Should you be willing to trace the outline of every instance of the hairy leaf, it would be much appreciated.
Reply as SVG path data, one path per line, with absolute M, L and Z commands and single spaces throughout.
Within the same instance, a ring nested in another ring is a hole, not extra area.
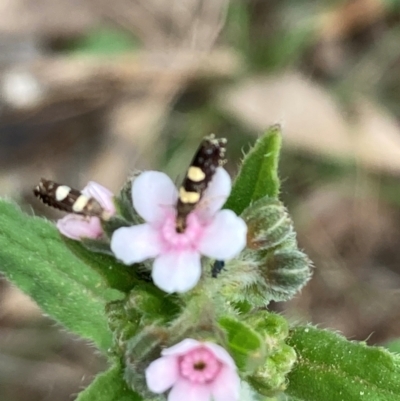
M 266 348 L 261 335 L 251 328 L 251 326 L 233 318 L 226 316 L 219 319 L 218 324 L 225 330 L 227 337 L 228 347 L 234 358 L 237 365 L 240 369 L 245 370 L 248 372 L 252 372 L 265 361 Z
M 266 196 L 273 198 L 278 198 L 280 184 L 277 171 L 281 141 L 280 126 L 272 126 L 266 133 L 266 134 L 257 140 L 253 148 L 248 152 L 243 161 L 241 168 L 233 186 L 232 191 L 224 207 L 233 210 L 236 214 L 241 214 L 247 206 L 253 202 Z
M 321 330 L 310 326 L 294 328 L 288 343 L 295 348 L 298 356 L 298 362 L 293 370 L 288 374 L 289 384 L 286 394 L 307 401 L 362 401 L 396 401 L 400 399 L 400 357 L 389 352 L 383 348 L 377 347 L 369 347 L 363 343 L 352 342 L 348 341 L 339 334 L 325 330 Z
M 139 279 L 137 276 L 138 265 L 130 266 L 125 265 L 117 261 L 113 256 L 105 254 L 105 250 L 100 251 L 94 247 L 100 247 L 105 245 L 102 242 L 88 239 L 81 242 L 65 238 L 64 241 L 68 247 L 73 253 L 90 266 L 101 275 L 109 287 L 116 289 L 122 292 L 129 292 L 135 285 L 139 283 Z
M 123 374 L 122 370 L 118 365 L 97 376 L 90 386 L 82 392 L 79 395 L 76 401 L 141 401 L 142 397 L 138 394 L 130 390 L 123 379 Z
M 106 288 L 106 284 L 98 274 L 72 254 L 64 244 L 53 224 L 43 219 L 35 217 L 29 217 L 22 212 L 13 204 L 0 199 L 0 269 L 10 281 L 35 300 L 43 311 L 70 330 L 81 336 L 94 342 L 101 350 L 106 351 L 111 344 L 111 333 L 108 328 L 104 309 L 106 302 L 117 298 L 120 292 Z

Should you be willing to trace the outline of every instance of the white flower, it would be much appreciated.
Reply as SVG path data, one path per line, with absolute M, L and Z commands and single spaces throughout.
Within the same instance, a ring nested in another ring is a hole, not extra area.
M 240 382 L 235 363 L 227 351 L 217 344 L 206 342 L 202 342 L 192 339 L 187 339 L 161 352 L 162 357 L 152 362 L 145 371 L 147 385 L 151 392 L 161 394 L 171 388 L 168 397 L 168 401 L 222 401 L 235 401 L 239 400 Z
M 143 173 L 135 179 L 132 188 L 132 196 L 133 204 L 137 212 L 146 222 L 145 224 L 121 228 L 115 231 L 111 240 L 111 248 L 116 257 L 126 264 L 131 264 L 141 262 L 149 258 L 155 258 L 152 273 L 154 283 L 160 288 L 168 293 L 188 291 L 196 285 L 201 275 L 201 255 L 220 260 L 229 260 L 238 255 L 245 246 L 247 229 L 245 222 L 231 210 L 220 210 L 229 195 L 231 188 L 231 180 L 228 174 L 223 168 L 219 166 L 198 207 L 187 216 L 187 226 L 184 232 L 180 233 L 176 231 L 176 208 L 178 196 L 178 191 L 169 177 L 162 172 L 148 171 Z

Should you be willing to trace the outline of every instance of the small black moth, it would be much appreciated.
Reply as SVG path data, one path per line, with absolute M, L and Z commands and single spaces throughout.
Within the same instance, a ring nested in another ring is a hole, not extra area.
M 200 201 L 218 166 L 224 163 L 226 138 L 217 138 L 212 134 L 203 139 L 187 171 L 184 179 L 179 191 L 179 195 L 177 205 L 176 231 L 180 233 L 184 232 L 186 228 L 186 219 Z
M 225 266 L 225 261 L 220 260 L 216 260 L 213 265 L 211 269 L 211 274 L 212 278 L 217 278 L 218 276 L 224 268 Z
M 53 181 L 44 179 L 42 178 L 39 183 L 34 189 L 33 192 L 35 196 L 48 206 L 70 213 L 78 214 L 89 217 L 94 216 L 101 218 L 103 220 L 107 220 L 110 218 L 110 214 L 104 210 L 104 209 L 96 199 L 86 196 L 82 192 L 65 185 L 59 184 Z

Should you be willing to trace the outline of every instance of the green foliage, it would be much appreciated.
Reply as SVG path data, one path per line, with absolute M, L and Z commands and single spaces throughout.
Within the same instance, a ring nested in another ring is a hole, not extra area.
M 267 357 L 260 366 L 246 378 L 251 387 L 259 393 L 269 397 L 285 390 L 287 384 L 286 375 L 291 370 L 296 360 L 296 354 L 293 348 L 284 342 L 289 333 L 287 320 L 279 315 L 263 310 L 258 310 L 244 317 L 246 323 L 259 334 L 262 338 L 263 345 L 266 351 L 265 353 Z
M 118 297 L 120 293 L 107 288 L 106 284 L 97 273 L 77 258 L 66 248 L 53 224 L 43 219 L 28 216 L 21 212 L 14 204 L 0 200 L 0 269 L 8 279 L 36 301 L 42 310 L 70 330 L 81 336 L 94 342 L 100 350 L 106 351 L 111 344 L 111 334 L 108 329 L 104 310 L 106 302 Z
M 239 215 L 253 202 L 266 196 L 273 198 L 278 197 L 280 184 L 277 171 L 281 144 L 281 132 L 279 126 L 273 126 L 268 129 L 265 135 L 258 139 L 254 146 L 244 158 L 240 171 L 235 181 L 230 195 L 224 207 L 232 210 Z
M 258 310 L 245 317 L 246 323 L 250 325 L 260 334 L 262 335 L 268 354 L 273 354 L 280 345 L 285 340 L 289 333 L 289 329 L 287 320 L 283 316 L 263 310 Z
M 152 284 L 146 283 L 142 283 L 141 286 L 132 290 L 126 300 L 125 309 L 134 311 L 141 315 L 144 322 L 150 322 L 158 321 L 167 322 L 179 313 L 180 309 L 177 302 L 177 297 L 171 294 L 167 294 Z
M 311 263 L 306 254 L 298 250 L 296 243 L 296 247 L 281 249 L 271 252 L 266 252 L 259 260 L 259 268 L 263 280 L 258 283 L 258 290 L 265 293 L 265 297 L 269 297 L 270 300 L 279 301 L 283 301 L 291 299 L 311 278 Z
M 229 349 L 232 354 L 239 369 L 249 371 L 251 372 L 263 362 L 265 358 L 265 346 L 262 337 L 248 325 L 231 317 L 226 316 L 218 320 L 219 325 L 224 329 L 227 335 Z
M 284 205 L 278 200 L 267 196 L 253 202 L 241 215 L 248 227 L 247 236 L 247 247 L 236 259 L 226 263 L 226 274 L 221 271 L 220 278 L 224 295 L 232 301 L 241 303 L 246 302 L 255 306 L 265 306 L 271 301 L 283 301 L 291 299 L 309 280 L 312 272 L 311 268 L 312 264 L 305 253 L 301 252 L 298 247 L 292 221 Z
M 123 373 L 120 366 L 114 366 L 109 370 L 97 376 L 90 386 L 82 392 L 79 395 L 76 401 L 94 401 L 92 400 L 101 401 L 139 401 L 143 400 L 141 396 L 129 389 L 123 378 Z
M 226 268 L 210 288 L 218 289 L 218 301 L 225 298 L 218 306 L 212 294 L 193 291 L 185 296 L 166 294 L 151 283 L 145 264 L 127 266 L 116 261 L 110 252 L 108 241 L 85 240 L 81 241 L 62 240 L 53 224 L 43 219 L 25 216 L 12 202 L 0 201 L 0 269 L 6 277 L 34 299 L 43 310 L 68 329 L 95 343 L 99 349 L 116 357 L 126 366 L 115 366 L 95 379 L 93 383 L 77 397 L 77 401 L 140 401 L 149 394 L 144 375 L 146 367 L 159 356 L 162 349 L 186 338 L 205 338 L 224 343 L 234 359 L 242 377 L 248 384 L 250 389 L 265 397 L 275 396 L 285 391 L 289 400 L 306 401 L 394 401 L 400 399 L 400 358 L 381 348 L 368 347 L 362 343 L 349 342 L 338 334 L 310 327 L 298 327 L 289 332 L 288 323 L 282 316 L 268 312 L 265 307 L 269 300 L 289 300 L 307 281 L 311 275 L 310 262 L 305 254 L 298 250 L 295 234 L 290 216 L 278 198 L 280 185 L 277 171 L 281 141 L 280 128 L 275 126 L 270 128 L 245 157 L 226 207 L 242 215 L 248 225 L 247 248 L 236 259 L 227 262 Z M 104 226 L 106 233 L 112 233 L 118 226 L 141 222 L 132 207 L 129 182 L 115 201 L 121 214 Z M 240 320 L 236 317 L 240 310 Z
M 129 177 L 121 189 L 119 194 L 114 197 L 114 202 L 116 206 L 118 213 L 128 222 L 134 224 L 141 224 L 145 221 L 138 215 L 133 206 L 132 199 L 132 184 L 134 180 L 141 172 L 136 172 Z
M 364 343 L 350 342 L 338 334 L 325 330 L 320 330 L 310 326 L 294 328 L 288 342 L 295 349 L 298 356 L 298 362 L 294 369 L 289 373 L 289 386 L 287 390 L 288 395 L 292 396 L 305 401 L 336 401 L 340 400 L 351 401 L 396 401 L 400 399 L 400 357 L 392 354 L 382 348 L 366 346 Z
M 109 287 L 127 293 L 140 281 L 136 276 L 137 266 L 128 266 L 118 262 L 113 256 L 102 253 L 99 252 L 100 248 L 95 251 L 95 246 L 102 246 L 102 242 L 89 239 L 85 239 L 83 242 L 71 240 L 66 238 L 63 240 L 71 251 L 82 260 L 101 275 Z
M 394 340 L 393 340 L 385 344 L 385 347 L 391 352 L 396 353 L 400 353 L 400 340 L 398 339 Z
M 248 226 L 247 247 L 254 250 L 270 250 L 278 247 L 282 248 L 286 246 L 290 248 L 296 247 L 296 234 L 293 227 L 293 223 L 284 205 L 279 200 L 268 197 L 264 197 L 252 203 L 241 215 Z

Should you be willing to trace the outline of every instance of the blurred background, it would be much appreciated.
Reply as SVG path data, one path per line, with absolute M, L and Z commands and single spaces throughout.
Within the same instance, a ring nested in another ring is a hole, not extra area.
M 282 196 L 294 219 L 300 245 L 315 263 L 313 280 L 290 302 L 270 305 L 296 323 L 310 321 L 320 326 L 340 331 L 349 338 L 383 345 L 400 335 L 400 0 L 104 0 L 0 0 L 0 195 L 15 199 L 27 212 L 54 218 L 62 216 L 42 206 L 31 193 L 41 176 L 80 188 L 93 179 L 116 192 L 134 169 L 163 169 L 179 181 L 202 137 L 210 132 L 228 138 L 228 169 L 234 175 L 243 153 L 269 125 L 279 123 L 283 126 L 284 146 L 280 164 Z M 106 363 L 88 344 L 63 331 L 40 312 L 33 302 L 0 277 L 0 401 L 71 401 Z

